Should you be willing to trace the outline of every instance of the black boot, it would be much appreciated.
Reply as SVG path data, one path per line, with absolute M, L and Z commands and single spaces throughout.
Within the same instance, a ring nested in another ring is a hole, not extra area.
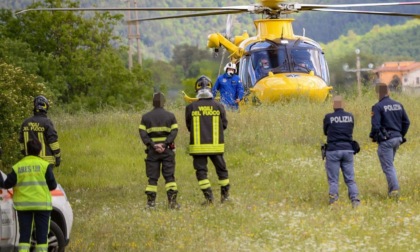
M 208 189 L 203 189 L 202 191 L 204 195 L 205 199 L 205 200 L 202 204 L 203 206 L 212 205 L 213 203 L 213 196 L 212 189 L 210 188 L 206 188 Z
M 176 201 L 178 191 L 173 190 L 169 190 L 167 191 L 168 203 L 168 207 L 171 209 L 180 209 L 180 204 L 177 203 L 177 199 Z
M 147 204 L 146 208 L 155 208 L 156 193 L 154 192 L 146 191 L 147 199 Z
M 223 203 L 227 201 L 229 201 L 229 193 L 230 185 L 225 185 L 227 186 L 221 186 L 221 203 Z

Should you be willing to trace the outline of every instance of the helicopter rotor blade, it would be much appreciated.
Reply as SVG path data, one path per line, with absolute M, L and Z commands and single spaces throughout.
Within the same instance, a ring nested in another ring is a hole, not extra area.
M 311 11 L 331 12 L 347 13 L 358 14 L 382 15 L 387 16 L 391 16 L 410 17 L 420 19 L 420 14 L 405 13 L 389 12 L 370 11 L 356 10 L 348 10 L 330 9 L 312 9 Z
M 228 39 L 230 39 L 232 35 L 233 18 L 233 16 L 229 14 L 227 18 L 226 27 L 226 35 Z
M 245 11 L 239 10 L 232 10 L 228 11 L 215 11 L 203 12 L 187 14 L 179 15 L 166 16 L 154 17 L 149 18 L 133 19 L 126 22 L 141 22 L 154 20 L 171 19 L 181 18 L 190 17 L 197 17 L 206 16 L 217 15 L 232 14 L 236 14 L 244 12 Z
M 372 7 L 393 6 L 399 6 L 416 5 L 420 5 L 420 2 L 393 2 L 389 3 L 373 3 L 353 4 L 334 4 L 330 5 L 316 4 L 299 4 L 301 8 L 299 9 L 302 10 L 325 9 L 330 8 L 345 8 L 366 7 Z
M 254 10 L 254 6 L 232 6 L 228 7 L 168 7 L 120 7 L 109 7 L 99 8 L 95 7 L 73 8 L 41 8 L 25 9 L 17 12 L 14 14 L 21 14 L 26 12 L 35 11 L 190 11 L 188 12 L 195 11 L 230 11 L 247 12 L 251 12 Z
M 420 2 L 403 2 L 381 3 L 344 4 L 330 4 L 332 5 L 312 4 L 286 3 L 281 0 L 260 0 L 260 4 L 244 6 L 214 7 L 120 7 L 107 7 L 99 8 L 95 7 L 73 8 L 38 8 L 21 10 L 15 13 L 16 15 L 32 11 L 150 11 L 179 11 L 198 12 L 182 15 L 178 15 L 137 20 L 141 21 L 177 18 L 207 16 L 212 15 L 245 13 L 258 14 L 263 13 L 275 18 L 282 14 L 288 14 L 303 11 L 317 11 L 334 12 L 381 15 L 404 16 L 417 18 L 419 14 L 409 14 L 393 12 L 366 11 L 358 10 L 337 10 L 343 8 L 377 7 L 390 6 L 409 6 L 420 5 Z

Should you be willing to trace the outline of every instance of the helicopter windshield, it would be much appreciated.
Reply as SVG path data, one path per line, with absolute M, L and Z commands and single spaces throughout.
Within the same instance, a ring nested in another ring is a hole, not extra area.
M 255 77 L 257 81 L 262 78 L 266 77 L 269 72 L 278 73 L 287 72 L 289 71 L 289 67 L 287 63 L 287 56 L 285 48 L 281 49 L 257 51 L 251 55 L 253 68 L 255 72 Z
M 248 87 L 255 86 L 256 82 L 265 77 L 271 72 L 274 74 L 285 73 L 300 73 L 309 74 L 312 70 L 314 75 L 322 78 L 325 82 L 329 83 L 328 67 L 320 48 L 315 45 L 300 40 L 290 41 L 279 44 L 273 41 L 266 40 L 262 42 L 258 42 L 248 47 L 247 49 L 249 53 L 242 63 L 243 68 L 241 72 L 243 83 Z

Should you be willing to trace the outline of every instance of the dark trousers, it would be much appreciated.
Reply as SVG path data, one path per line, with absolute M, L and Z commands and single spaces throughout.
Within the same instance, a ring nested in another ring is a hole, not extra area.
M 51 211 L 17 211 L 19 224 L 19 228 L 20 234 L 19 243 L 29 243 L 32 232 L 33 223 L 35 223 L 36 235 L 37 244 L 47 244 L 49 230 L 50 224 L 50 219 Z
M 146 175 L 148 178 L 148 185 L 157 185 L 160 175 L 161 171 L 166 183 L 173 182 L 175 181 L 174 172 L 175 174 L 175 153 L 171 149 L 167 149 L 162 153 L 157 153 L 154 149 L 150 149 L 145 160 L 146 166 Z
M 208 178 L 207 176 L 208 170 L 207 163 L 208 165 L 208 160 L 207 158 L 209 157 L 213 164 L 214 164 L 219 181 L 220 180 L 228 179 L 228 172 L 225 161 L 222 153 L 217 155 L 193 155 L 193 164 L 194 168 L 196 171 L 196 176 L 198 181 L 200 181 Z

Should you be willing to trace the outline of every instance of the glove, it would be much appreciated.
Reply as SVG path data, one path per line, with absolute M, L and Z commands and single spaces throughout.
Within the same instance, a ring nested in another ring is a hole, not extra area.
M 61 157 L 55 157 L 55 167 L 59 167 L 61 162 Z
M 401 144 L 405 143 L 407 140 L 407 139 L 403 137 L 402 140 Z

